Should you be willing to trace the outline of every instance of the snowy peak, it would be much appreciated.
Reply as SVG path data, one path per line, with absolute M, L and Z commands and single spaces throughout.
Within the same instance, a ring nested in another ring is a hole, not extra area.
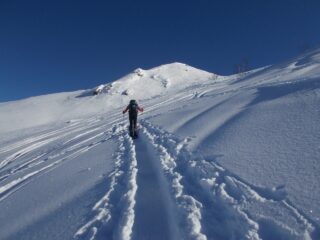
M 175 62 L 174 63 L 166 64 L 155 67 L 149 70 L 148 71 L 154 74 L 156 73 L 161 74 L 170 74 L 179 73 L 181 74 L 185 72 L 188 72 L 192 74 L 201 75 L 212 75 L 212 73 L 207 72 L 203 70 L 198 69 L 183 63 Z
M 116 95 L 118 94 L 133 97 L 139 99 L 147 99 L 154 96 L 163 94 L 170 91 L 180 90 L 195 84 L 203 83 L 218 78 L 218 75 L 201 70 L 195 68 L 182 63 L 172 63 L 149 69 L 151 70 L 146 70 L 139 68 L 135 69 L 134 71 L 112 83 L 104 85 L 104 87 L 99 86 L 96 88 L 96 92 L 102 92 L 107 93 L 110 95 Z

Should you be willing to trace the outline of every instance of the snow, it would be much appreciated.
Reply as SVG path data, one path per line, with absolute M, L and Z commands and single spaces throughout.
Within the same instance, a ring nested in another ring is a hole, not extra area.
M 180 63 L 173 63 L 146 70 L 140 68 L 113 82 L 84 90 L 39 96 L 17 101 L 0 103 L 0 222 L 1 226 L 0 239 L 210 239 L 320 239 L 320 210 L 318 206 L 320 199 L 320 124 L 320 49 L 315 49 L 286 62 L 258 69 L 240 75 L 220 76 Z M 146 111 L 139 115 L 139 138 L 134 140 L 128 136 L 127 116 L 122 116 L 122 109 L 134 98 Z M 93 95 L 98 88 L 100 93 Z

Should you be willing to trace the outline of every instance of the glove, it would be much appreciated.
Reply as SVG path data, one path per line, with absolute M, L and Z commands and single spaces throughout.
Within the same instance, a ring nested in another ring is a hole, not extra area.
M 123 114 L 125 114 L 125 111 L 122 111 Z

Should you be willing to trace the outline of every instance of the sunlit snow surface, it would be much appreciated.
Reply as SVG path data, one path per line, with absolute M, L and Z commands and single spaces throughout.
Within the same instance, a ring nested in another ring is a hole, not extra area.
M 138 69 L 115 82 L 99 86 L 100 95 L 93 95 L 96 88 L 81 91 L 40 96 L 13 102 L 0 103 L 0 226 L 0 239 L 228 239 L 320 239 L 320 123 L 320 50 L 318 49 L 282 64 L 255 70 L 242 75 L 220 76 L 179 63 L 170 64 L 147 70 Z M 127 116 L 122 116 L 122 111 L 131 99 L 136 99 L 146 110 L 139 117 L 139 138 L 134 140 L 128 136 Z

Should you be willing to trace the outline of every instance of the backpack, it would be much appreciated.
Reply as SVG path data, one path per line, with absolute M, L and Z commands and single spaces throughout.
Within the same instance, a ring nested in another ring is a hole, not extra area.
M 136 101 L 134 100 L 130 100 L 129 107 L 129 113 L 137 113 L 138 109 L 138 105 Z

